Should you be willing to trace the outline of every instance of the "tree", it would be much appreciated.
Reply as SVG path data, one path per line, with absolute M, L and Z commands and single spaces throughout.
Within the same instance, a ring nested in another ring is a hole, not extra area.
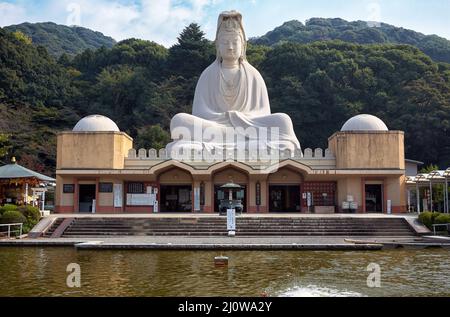
M 9 141 L 9 136 L 5 134 L 0 134 L 0 159 L 5 158 L 11 148 L 10 139 Z
M 151 126 L 146 126 L 142 128 L 138 131 L 138 135 L 136 141 L 136 147 L 139 149 L 143 148 L 146 149 L 154 149 L 159 150 L 165 148 L 170 141 L 170 135 L 166 130 L 162 129 L 160 125 L 155 125 Z
M 12 33 L 12 34 L 16 39 L 22 42 L 27 45 L 31 45 L 32 44 L 32 40 L 31 38 L 20 31 L 16 31 Z
M 198 78 L 203 70 L 213 62 L 215 57 L 215 49 L 213 43 L 209 41 L 205 38 L 205 34 L 197 23 L 192 23 L 184 29 L 178 38 L 178 43 L 171 47 L 169 51 L 169 56 L 167 62 L 167 70 L 170 75 L 182 76 L 186 79 Z

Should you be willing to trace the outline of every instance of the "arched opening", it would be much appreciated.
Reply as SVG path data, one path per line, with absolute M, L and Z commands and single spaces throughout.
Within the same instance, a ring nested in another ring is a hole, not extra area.
M 220 187 L 231 182 L 240 185 L 242 189 L 238 191 L 233 194 L 233 199 L 242 201 L 244 207 L 243 212 L 246 213 L 248 206 L 248 182 L 249 178 L 247 173 L 236 168 L 232 167 L 228 167 L 218 171 L 212 175 L 213 182 L 212 182 L 214 189 L 214 210 L 217 214 L 219 211 L 219 207 L 221 200 L 228 199 L 228 193 Z
M 274 213 L 294 213 L 302 211 L 301 193 L 302 191 L 301 187 L 303 182 L 303 177 L 301 173 L 289 167 L 284 167 L 274 173 L 269 175 L 268 180 L 268 200 L 269 212 Z
M 160 202 L 160 213 L 186 213 L 194 211 L 192 202 L 193 198 L 192 177 L 190 173 L 179 168 L 173 168 L 163 172 L 158 176 L 158 180 L 160 188 L 160 192 L 159 196 Z

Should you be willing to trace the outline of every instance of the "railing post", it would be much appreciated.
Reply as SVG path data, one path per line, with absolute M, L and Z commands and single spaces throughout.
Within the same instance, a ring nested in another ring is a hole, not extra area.
M 8 238 L 10 238 L 10 226 L 8 223 Z

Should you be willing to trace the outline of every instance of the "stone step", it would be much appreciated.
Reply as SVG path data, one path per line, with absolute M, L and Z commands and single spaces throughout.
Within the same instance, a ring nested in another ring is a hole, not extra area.
M 350 218 L 237 218 L 237 235 L 242 236 L 350 236 L 393 236 L 412 237 L 414 233 L 405 220 L 400 218 L 384 219 Z M 111 219 L 101 218 L 77 218 L 65 231 L 62 237 L 82 237 L 125 236 L 226 236 L 226 217 L 220 218 L 164 218 L 160 219 L 148 218 L 115 218 Z M 49 232 L 59 227 L 56 222 Z

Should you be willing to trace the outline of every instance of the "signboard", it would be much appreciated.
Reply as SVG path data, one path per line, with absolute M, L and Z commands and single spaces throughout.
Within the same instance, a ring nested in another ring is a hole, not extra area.
M 123 188 L 122 184 L 114 184 L 113 189 L 114 203 L 114 207 L 117 208 L 122 208 L 123 206 Z
M 154 202 L 152 200 L 154 196 L 154 194 L 127 194 L 127 205 L 132 206 L 152 206 Z
M 387 212 L 388 214 L 392 214 L 392 202 L 391 200 L 387 200 Z
M 230 231 L 235 231 L 236 229 L 236 214 L 235 209 L 228 209 L 227 212 L 227 230 Z
M 256 205 L 259 206 L 261 205 L 261 185 L 259 181 L 256 185 Z
M 150 194 L 150 206 L 154 206 L 155 202 L 156 202 L 157 198 L 156 194 Z
M 154 213 L 158 213 L 159 211 L 159 205 L 158 201 L 156 201 L 154 202 L 153 211 Z
M 312 193 L 308 192 L 307 195 L 307 206 L 310 207 L 312 206 Z
M 194 211 L 196 211 L 196 212 L 201 210 L 200 203 L 200 188 L 194 188 Z

